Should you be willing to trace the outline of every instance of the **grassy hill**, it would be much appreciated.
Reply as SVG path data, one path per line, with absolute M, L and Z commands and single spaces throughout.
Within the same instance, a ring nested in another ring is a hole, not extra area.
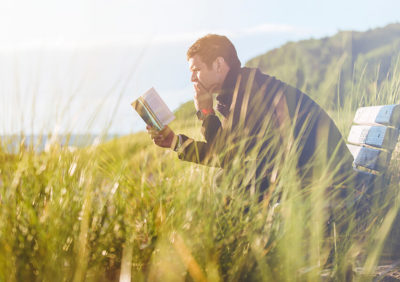
M 399 63 L 400 47 L 400 24 L 392 24 L 385 27 L 370 30 L 365 32 L 341 31 L 333 36 L 320 39 L 312 39 L 295 42 L 290 42 L 281 47 L 254 58 L 247 62 L 246 66 L 258 67 L 263 71 L 304 91 L 326 108 L 334 108 L 344 105 L 347 96 L 363 96 L 364 100 L 360 97 L 358 105 L 368 104 L 368 97 L 376 95 L 377 90 L 386 78 L 395 75 L 393 71 Z M 355 93 L 354 88 L 360 84 L 364 84 L 364 93 Z

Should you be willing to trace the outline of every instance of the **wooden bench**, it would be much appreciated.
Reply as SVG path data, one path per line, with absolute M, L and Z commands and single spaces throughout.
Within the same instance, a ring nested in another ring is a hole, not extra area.
M 388 170 L 392 155 L 398 141 L 400 124 L 400 105 L 391 105 L 364 107 L 358 109 L 355 115 L 351 129 L 347 139 L 348 143 L 347 145 L 354 158 L 353 167 L 360 176 L 360 180 L 359 187 L 363 187 L 372 198 L 378 197 L 383 187 L 388 184 L 384 173 Z M 366 280 L 400 281 L 400 272 L 399 270 L 400 260 L 387 262 L 385 264 L 378 267 L 374 277 L 369 277 Z M 354 269 L 362 281 L 363 277 L 362 269 Z M 397 252 L 390 245 L 390 253 Z
M 354 124 L 351 128 L 347 141 L 347 145 L 354 158 L 353 166 L 356 171 L 362 173 L 367 174 L 373 177 L 377 175 L 381 175 L 386 171 L 390 161 L 392 153 L 398 141 L 400 122 L 400 105 L 390 105 L 366 107 L 359 108 L 356 113 L 353 122 Z
M 384 176 L 390 163 L 392 154 L 398 141 L 400 124 L 400 105 L 394 105 L 374 106 L 359 108 L 356 112 L 347 140 L 347 145 L 354 158 L 353 167 L 359 177 L 357 185 L 360 188 L 372 191 L 383 187 L 387 184 L 384 180 Z M 353 277 L 360 281 L 366 280 L 387 281 L 400 281 L 400 260 L 394 261 L 387 261 L 382 265 L 378 266 L 374 275 L 366 275 L 361 267 L 353 269 Z M 333 270 L 331 269 L 325 269 L 321 274 L 321 281 L 331 281 L 330 276 Z

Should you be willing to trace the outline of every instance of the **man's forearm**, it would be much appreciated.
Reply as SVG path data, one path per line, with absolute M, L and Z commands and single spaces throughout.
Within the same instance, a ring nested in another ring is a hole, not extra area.
M 212 144 L 210 143 L 200 141 L 196 141 L 184 135 L 178 135 L 178 144 L 175 149 L 178 154 L 179 159 L 200 164 L 211 166 L 219 166 L 217 158 L 215 158 L 212 147 Z
M 221 123 L 219 119 L 216 115 L 209 115 L 204 119 L 202 126 L 202 132 L 206 142 L 196 141 L 184 135 L 177 135 L 176 144 L 173 149 L 178 153 L 178 157 L 182 160 L 188 161 L 211 166 L 220 166 L 214 147 L 215 139 L 221 129 Z

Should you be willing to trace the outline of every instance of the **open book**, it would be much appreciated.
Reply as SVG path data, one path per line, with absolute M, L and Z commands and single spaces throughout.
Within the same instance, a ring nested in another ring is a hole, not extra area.
M 175 117 L 168 107 L 158 94 L 154 88 L 151 88 L 141 96 L 133 102 L 131 104 L 132 106 L 146 123 L 146 124 L 151 126 L 158 130 L 161 130 L 175 118 Z

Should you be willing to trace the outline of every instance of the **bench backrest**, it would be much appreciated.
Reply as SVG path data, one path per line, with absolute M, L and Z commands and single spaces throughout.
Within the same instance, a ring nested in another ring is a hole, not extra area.
M 356 113 L 353 121 L 354 125 L 352 126 L 347 140 L 349 143 L 347 145 L 354 158 L 354 169 L 373 174 L 378 174 L 386 169 L 390 161 L 392 152 L 397 144 L 399 134 L 400 120 L 400 105 L 390 105 L 366 107 L 359 108 Z

